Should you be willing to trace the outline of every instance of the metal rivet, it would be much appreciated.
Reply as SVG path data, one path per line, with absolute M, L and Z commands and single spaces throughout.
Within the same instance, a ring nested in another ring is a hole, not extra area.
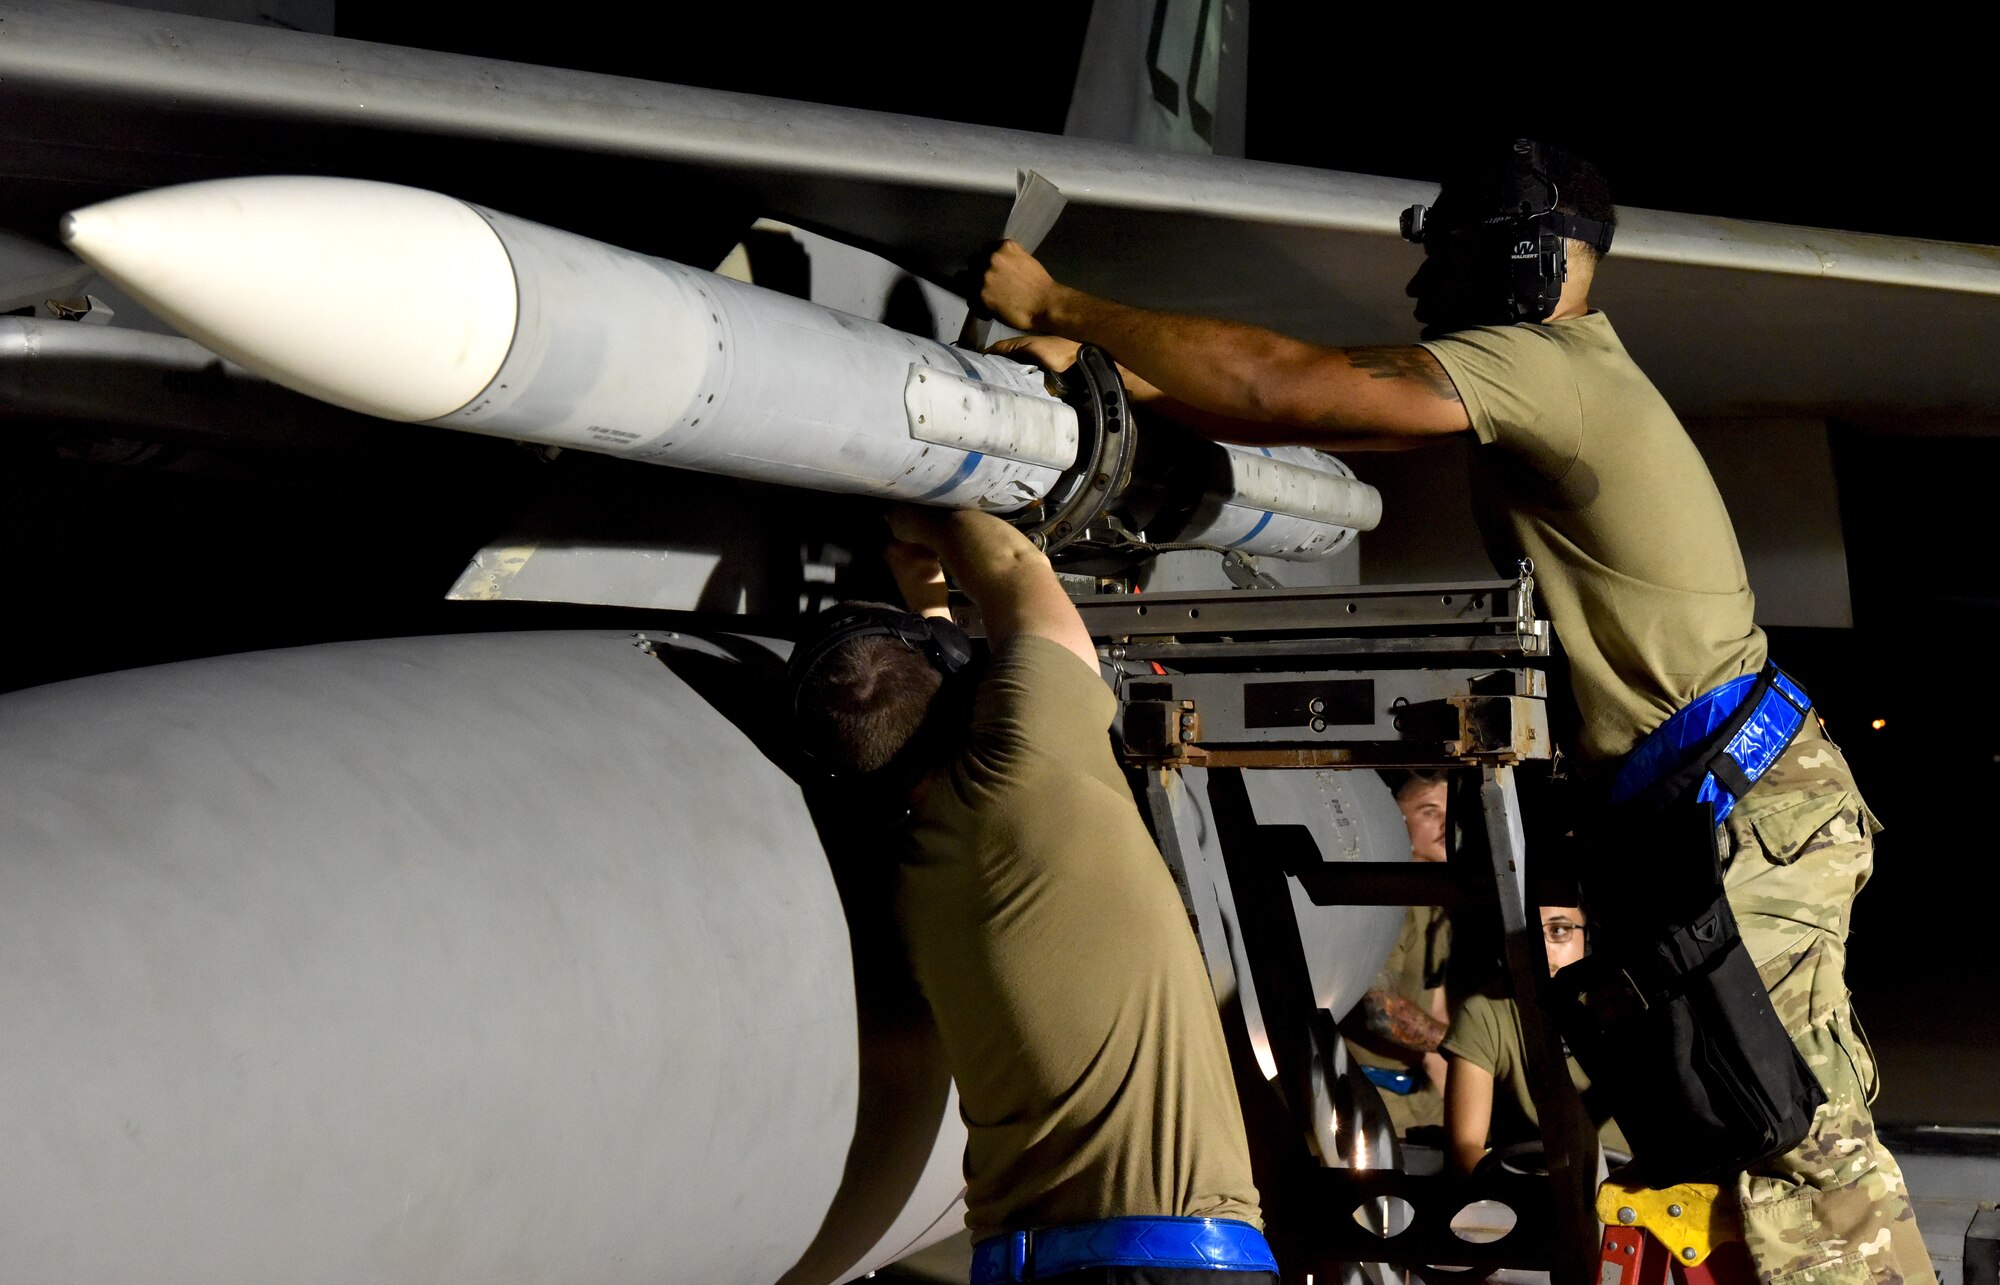
M 1678 1204 L 1670 1204 L 1667 1209 L 1669 1216 L 1676 1218 L 1681 1217 L 1683 1212 L 1682 1206 Z
M 1313 732 L 1322 732 L 1326 729 L 1326 724 L 1324 719 L 1316 717 L 1311 720 L 1310 727 Z
M 1689 1246 L 1681 1249 L 1681 1255 L 1684 1260 L 1693 1261 L 1697 1255 L 1696 1248 Z
M 1618 1218 L 1621 1224 L 1630 1225 L 1637 1221 L 1637 1214 L 1634 1208 L 1627 1206 L 1618 1209 Z
M 1309 701 L 1308 709 L 1310 713 L 1318 715 L 1325 712 L 1324 701 L 1320 698 L 1315 697 Z

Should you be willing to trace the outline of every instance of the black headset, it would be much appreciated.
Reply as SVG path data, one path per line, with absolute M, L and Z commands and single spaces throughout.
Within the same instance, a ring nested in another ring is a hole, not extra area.
M 795 722 L 803 719 L 805 695 L 817 668 L 837 649 L 854 640 L 877 636 L 894 638 L 924 657 L 948 683 L 970 664 L 974 650 L 968 633 L 949 618 L 923 616 L 913 612 L 875 604 L 851 604 L 831 609 L 822 619 L 817 636 L 795 648 L 787 668 L 790 708 Z M 816 757 L 810 744 L 803 748 L 808 758 Z
M 1500 169 L 1462 183 L 1448 181 L 1435 206 L 1411 205 L 1400 214 L 1400 230 L 1405 239 L 1433 249 L 1433 241 L 1449 236 L 1471 251 L 1457 270 L 1476 274 L 1477 280 L 1458 308 L 1466 314 L 1452 319 L 1459 326 L 1542 321 L 1555 309 L 1567 276 L 1567 239 L 1593 246 L 1600 254 L 1610 250 L 1614 229 L 1610 224 L 1557 209 L 1562 194 L 1548 174 L 1541 145 L 1529 139 L 1514 140 Z

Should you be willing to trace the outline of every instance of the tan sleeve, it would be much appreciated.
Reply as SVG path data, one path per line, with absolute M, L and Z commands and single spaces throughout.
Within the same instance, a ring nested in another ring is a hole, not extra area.
M 1116 711 L 1116 698 L 1097 672 L 1061 644 L 1039 636 L 1022 634 L 1009 639 L 994 652 L 977 692 L 964 765 L 973 773 L 1005 779 L 1017 778 L 1027 764 L 1061 763 L 1075 770 L 1098 771 L 1111 761 L 1108 731 Z
M 1543 328 L 1530 324 L 1474 328 L 1422 343 L 1446 371 L 1463 402 L 1474 431 L 1482 445 L 1493 446 L 1521 459 L 1529 468 L 1551 482 L 1560 482 L 1577 461 L 1583 444 L 1580 394 L 1565 351 Z
M 1440 1047 L 1441 1053 L 1461 1058 L 1492 1074 L 1498 1075 L 1501 1047 L 1497 1008 L 1487 996 L 1475 994 L 1467 998 L 1453 1015 L 1448 1032 Z

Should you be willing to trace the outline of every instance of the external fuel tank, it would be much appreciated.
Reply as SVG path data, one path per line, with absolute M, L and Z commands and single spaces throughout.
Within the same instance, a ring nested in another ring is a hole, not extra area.
M 678 675 L 621 633 L 474 635 L 334 645 L 201 661 L 80 680 L 0 697 L 0 1136 L 0 1275 L 19 1281 L 558 1281 L 817 1285 L 862 1272 L 953 1231 L 963 1133 L 933 1046 L 917 1031 L 896 1040 L 900 1093 L 867 1097 L 848 922 L 798 787 Z M 858 1112 L 869 1112 L 869 1201 L 841 1197 Z M 846 1223 L 815 1244 L 838 1200 Z
M 878 845 L 853 861 L 774 760 L 784 732 L 764 702 L 780 666 L 773 651 L 748 641 L 600 631 L 469 635 L 324 645 L 125 671 L 0 696 L 0 1086 L 0 1279 L 152 1282 L 589 1281 L 596 1285 L 826 1285 L 856 1277 L 959 1229 L 964 1132 L 933 1028 L 903 964 Z M 1315 826 L 1329 859 L 1383 859 L 1406 847 L 1393 802 L 1374 774 L 1262 773 L 1258 814 Z M 1350 1007 L 1381 963 L 1399 911 L 1305 907 L 1301 928 L 1322 1004 Z M 1212 844 L 1208 822 L 1191 814 L 1182 841 Z

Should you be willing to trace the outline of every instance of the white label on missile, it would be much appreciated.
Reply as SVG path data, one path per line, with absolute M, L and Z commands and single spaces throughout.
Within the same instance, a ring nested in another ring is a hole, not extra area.
M 1078 429 L 1074 410 L 1053 398 L 947 372 L 922 364 L 911 364 L 903 395 L 912 439 L 1016 461 L 1062 469 L 1074 463 L 1078 449 Z

